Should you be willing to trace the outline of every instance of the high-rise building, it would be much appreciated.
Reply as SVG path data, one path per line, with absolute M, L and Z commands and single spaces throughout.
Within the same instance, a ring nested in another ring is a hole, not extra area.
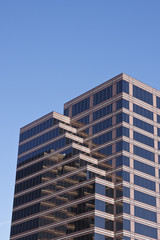
M 64 106 L 64 115 L 52 112 L 20 129 L 20 133 L 18 159 L 11 231 L 11 240 L 110 240 L 147 240 L 160 239 L 160 195 L 159 190 L 160 182 L 159 178 L 160 148 L 160 92 L 141 82 L 123 73 L 68 102 Z

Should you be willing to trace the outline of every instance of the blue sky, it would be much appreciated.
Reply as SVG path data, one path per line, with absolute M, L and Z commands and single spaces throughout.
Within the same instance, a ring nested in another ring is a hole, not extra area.
M 9 235 L 14 188 L 19 132 L 19 128 L 32 121 L 53 110 L 63 113 L 63 103 L 90 89 L 116 75 L 123 72 L 160 90 L 160 77 L 159 73 L 160 67 L 160 1 L 156 0 L 79 0 L 50 0 L 46 1 L 42 0 L 26 1 L 16 0 L 12 1 L 4 0 L 0 0 L 0 112 L 1 110 L 0 127 L 1 165 L 0 170 L 0 187 L 1 191 L 0 204 L 0 238 L 3 240 L 9 240 Z

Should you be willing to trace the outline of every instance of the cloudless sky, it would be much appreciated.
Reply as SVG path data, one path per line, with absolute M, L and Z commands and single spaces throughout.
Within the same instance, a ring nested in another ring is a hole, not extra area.
M 153 0 L 46 0 L 16 0 L 12 1 L 4 0 L 0 0 L 0 116 L 0 148 L 1 152 L 0 169 L 0 239 L 5 240 L 9 240 L 11 215 L 12 209 L 17 156 L 19 132 L 19 128 L 44 115 L 54 110 L 63 114 L 63 104 L 73 98 L 107 80 L 123 72 L 160 90 L 160 0 Z

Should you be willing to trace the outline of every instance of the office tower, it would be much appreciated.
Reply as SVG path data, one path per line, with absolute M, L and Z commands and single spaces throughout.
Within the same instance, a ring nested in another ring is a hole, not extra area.
M 10 240 L 46 240 L 50 239 L 59 240 L 139 240 L 160 239 L 159 165 L 160 159 L 160 92 L 137 80 L 123 73 L 68 102 L 64 106 L 64 115 L 54 112 L 50 113 L 22 128 L 20 134 L 15 191 L 11 232 Z

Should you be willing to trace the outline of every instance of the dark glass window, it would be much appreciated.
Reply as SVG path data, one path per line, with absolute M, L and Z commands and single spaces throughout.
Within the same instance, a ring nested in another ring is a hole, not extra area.
M 77 103 L 72 106 L 72 117 L 88 109 L 89 109 L 90 105 L 90 98 L 89 97 Z
M 102 144 L 107 142 L 111 140 L 112 140 L 112 131 L 109 132 L 97 137 L 98 138 L 94 138 L 93 141 L 92 139 L 93 143 L 98 144 Z
M 160 142 L 158 140 L 158 150 L 160 150 Z
M 123 121 L 129 123 L 129 115 L 125 113 L 119 113 L 121 114 L 117 114 L 116 117 L 116 122 L 117 124 Z
M 124 219 L 123 220 L 123 229 L 129 231 L 130 231 L 130 220 Z
M 130 237 L 123 236 L 123 240 L 130 240 Z
M 138 223 L 135 222 L 135 232 L 142 235 L 147 236 L 152 238 L 157 239 L 157 229 L 149 226 L 147 225 L 142 224 Z
M 95 200 L 95 209 L 101 211 L 105 212 L 106 207 L 106 203 L 100 200 L 96 199 Z M 104 194 L 103 192 L 102 196 Z
M 110 86 L 98 92 L 93 95 L 93 104 L 94 106 L 112 97 L 112 86 Z
M 116 167 L 118 167 L 124 165 L 129 167 L 130 166 L 129 157 L 122 155 L 117 157 L 116 158 Z
M 117 82 L 117 94 L 122 93 L 120 92 L 124 92 L 128 94 L 129 94 L 129 82 L 128 82 L 124 80 L 119 80 L 121 81 Z
M 137 201 L 147 204 L 152 206 L 156 206 L 156 198 L 153 196 L 149 195 L 145 193 L 140 192 L 136 190 L 134 190 L 134 199 Z
M 125 99 L 121 99 L 117 101 L 116 104 L 116 108 L 117 110 L 123 108 L 129 109 L 129 101 Z
M 133 125 L 139 128 L 144 130 L 153 134 L 154 133 L 154 129 L 153 125 L 152 125 L 141 120 L 134 117 L 133 120 Z
M 116 144 L 116 152 L 118 152 L 124 150 L 129 152 L 130 151 L 130 147 L 128 142 L 122 141 L 118 142 Z
M 112 111 L 112 104 L 109 105 L 98 110 L 94 112 L 93 113 L 93 121 L 97 120 L 98 119 L 111 113 Z
M 129 214 L 130 214 L 130 204 L 123 202 L 123 212 Z
M 123 180 L 129 182 L 130 182 L 130 176 L 129 172 L 124 171 L 120 171 L 116 173 L 116 175 L 122 177 Z
M 155 182 L 152 181 L 141 177 L 136 175 L 134 175 L 134 182 L 135 184 L 144 188 L 149 189 L 153 191 L 155 191 Z
M 134 169 L 138 170 L 139 171 L 143 172 L 152 176 L 155 176 L 155 168 L 146 164 L 143 163 L 136 160 L 134 160 Z
M 93 131 L 93 135 L 94 134 L 108 128 L 112 126 L 112 118 L 109 118 L 97 124 L 93 125 L 93 129 L 92 127 Z
M 112 154 L 112 145 L 109 146 L 104 148 L 100 150 L 99 151 L 99 152 L 108 156 Z
M 160 115 L 157 115 L 157 123 L 160 123 Z
M 95 233 L 94 236 L 94 240 L 106 240 L 104 235 L 97 233 Z M 87 238 L 85 239 L 87 240 Z M 81 238 L 81 237 L 80 236 L 80 238 Z M 79 240 L 80 240 L 80 239 L 79 238 Z
M 39 145 L 44 143 L 58 136 L 60 132 L 60 128 L 57 128 L 40 136 L 26 143 L 19 146 L 19 148 L 18 155 L 23 153 L 24 152 L 25 152 L 37 146 L 39 146 Z
M 156 98 L 157 104 L 157 108 L 159 108 L 160 110 L 160 97 L 157 96 Z
M 157 128 L 157 135 L 160 136 L 160 128 Z
M 116 129 L 116 136 L 117 138 L 123 136 L 129 137 L 129 129 L 125 127 L 120 127 Z
M 135 210 L 135 216 L 137 216 L 137 217 L 145 219 L 150 221 L 157 222 L 157 217 L 155 212 L 148 210 L 145 209 L 140 207 L 135 206 L 134 208 Z
M 64 110 L 64 114 L 65 116 L 69 116 L 69 108 L 65 109 Z
M 100 216 L 95 216 L 95 227 L 101 228 L 105 229 L 105 218 L 99 217 Z
M 154 153 L 151 152 L 145 149 L 141 148 L 137 146 L 134 146 L 134 154 L 146 159 L 151 160 L 149 161 L 154 161 L 155 160 L 155 156 Z
M 50 144 L 31 153 L 24 156 L 20 158 L 18 158 L 18 164 L 19 164 L 25 161 L 30 159 L 31 161 L 41 156 L 43 156 L 44 152 L 45 152 L 49 151 L 53 149 L 56 150 L 64 146 L 65 146 L 66 142 L 66 140 L 67 139 L 63 138 Z
M 123 187 L 123 196 L 126 196 L 124 197 L 130 198 L 130 189 L 127 187 Z
M 151 92 L 146 91 L 141 88 L 137 87 L 138 86 L 133 85 L 133 96 L 136 98 L 140 99 L 140 100 L 145 102 L 151 105 L 153 105 L 153 94 L 149 93 Z
M 96 184 L 95 192 L 101 195 L 105 196 L 106 188 L 104 185 L 97 183 Z
M 58 122 L 59 121 L 53 118 L 52 118 L 50 119 L 49 119 L 44 122 L 43 122 L 40 124 L 20 134 L 20 142 L 25 140 L 45 130 L 48 128 L 52 127 L 52 126 Z
M 89 122 L 89 115 L 86 116 L 80 119 L 78 119 L 78 121 L 84 123 L 84 124 L 88 124 Z
M 134 130 L 133 135 L 134 140 L 135 140 L 149 146 L 153 148 L 154 148 L 154 139 L 151 138 L 139 133 L 135 131 Z
M 135 104 L 133 104 L 133 112 L 134 112 L 149 119 L 153 120 L 153 112 L 150 111 L 146 109 Z

